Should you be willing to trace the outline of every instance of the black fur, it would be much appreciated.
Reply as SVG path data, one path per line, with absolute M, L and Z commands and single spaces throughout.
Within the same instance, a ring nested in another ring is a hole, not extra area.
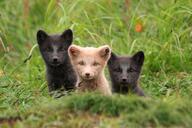
M 117 93 L 121 93 L 126 94 L 130 92 L 132 92 L 140 96 L 144 96 L 144 92 L 142 90 L 138 85 L 139 79 L 140 74 L 144 60 L 144 54 L 141 50 L 140 52 L 138 52 L 134 55 L 132 57 L 128 57 L 118 56 L 113 53 L 112 52 L 111 57 L 108 62 L 108 67 L 112 83 L 112 86 L 113 92 Z
M 73 39 L 73 35 L 72 30 L 69 29 L 65 31 L 60 35 L 49 35 L 45 32 L 43 30 L 39 30 L 37 33 L 37 40 L 39 47 L 40 52 L 46 65 L 46 73 L 49 91 L 49 92 L 58 90 L 64 87 L 64 89 L 69 90 L 73 89 L 75 86 L 77 79 L 76 75 L 72 67 L 67 51 L 69 47 L 72 43 Z

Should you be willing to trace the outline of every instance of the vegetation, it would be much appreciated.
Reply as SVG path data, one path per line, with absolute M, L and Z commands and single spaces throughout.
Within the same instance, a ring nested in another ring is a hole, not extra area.
M 84 127 L 167 127 L 192 127 L 192 104 L 190 99 L 192 95 L 192 57 L 191 53 L 192 49 L 192 0 L 131 0 L 69 0 L 45 0 L 37 1 L 21 0 L 15 1 L 1 0 L 0 3 L 0 127 Z M 43 29 L 50 33 L 62 33 L 66 28 L 71 28 L 74 32 L 74 43 L 84 46 L 98 46 L 104 44 L 108 44 L 112 47 L 113 51 L 121 55 L 125 54 L 129 55 L 139 50 L 143 50 L 146 56 L 143 70 L 141 78 L 141 86 L 150 98 L 144 98 L 128 95 L 114 95 L 111 97 L 105 97 L 95 93 L 75 94 L 73 93 L 58 99 L 55 99 L 49 96 L 45 79 L 45 67 L 36 44 L 36 33 L 38 29 Z

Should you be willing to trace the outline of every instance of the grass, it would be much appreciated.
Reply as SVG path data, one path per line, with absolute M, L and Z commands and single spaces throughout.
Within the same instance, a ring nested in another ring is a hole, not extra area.
M 127 96 L 116 95 L 112 97 L 104 97 L 96 93 L 86 93 L 81 95 L 77 94 L 73 94 L 56 100 L 43 101 L 43 104 L 38 103 L 38 107 L 34 107 L 30 109 L 23 114 L 23 112 L 19 112 L 15 113 L 14 117 L 21 121 L 15 122 L 15 126 L 22 127 L 43 127 L 47 126 L 51 127 L 55 126 L 62 127 L 62 126 L 69 127 L 128 127 L 158 127 L 162 126 L 169 127 L 179 126 L 184 127 L 189 127 L 192 125 L 191 122 L 192 114 L 190 113 L 191 107 L 191 102 L 187 101 L 183 101 L 180 99 L 174 100 L 176 99 L 156 100 L 152 99 L 140 98 L 132 96 L 127 97 Z M 113 123 L 106 123 L 111 121 Z
M 192 36 L 192 4 L 191 0 L 187 0 L 183 1 L 179 0 L 160 1 L 156 0 L 137 0 L 131 1 L 125 5 L 125 1 L 107 0 L 74 0 L 70 1 L 64 0 L 52 0 L 48 1 L 44 0 L 39 1 L 35 0 L 31 1 L 25 0 L 12 1 L 2 0 L 0 3 L 0 99 L 0 126 L 10 127 L 11 121 L 14 127 L 55 127 L 86 127 L 190 127 L 192 124 L 191 104 L 190 99 L 192 95 L 192 55 L 191 57 L 192 46 L 191 42 Z M 36 31 L 41 28 L 50 33 L 60 33 L 67 28 L 73 29 L 74 33 L 74 43 L 83 46 L 97 46 L 105 44 L 109 44 L 117 54 L 125 54 L 129 55 L 139 50 L 145 51 L 145 61 L 141 78 L 141 86 L 150 98 L 146 99 L 130 96 L 115 95 L 111 97 L 104 97 L 97 94 L 74 94 L 58 99 L 54 99 L 49 96 L 47 92 L 47 87 L 45 79 L 45 68 L 36 44 Z M 138 25 L 142 25 L 142 31 L 138 32 L 134 29 Z M 16 122 L 11 118 L 19 117 Z M 31 55 L 31 57 L 25 61 Z

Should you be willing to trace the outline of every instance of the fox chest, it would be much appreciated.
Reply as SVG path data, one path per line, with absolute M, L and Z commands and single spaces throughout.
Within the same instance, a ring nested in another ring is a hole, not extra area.
M 81 91 L 93 91 L 97 90 L 98 86 L 97 83 L 90 83 L 92 82 L 88 83 L 84 82 L 79 82 L 77 86 L 77 89 Z

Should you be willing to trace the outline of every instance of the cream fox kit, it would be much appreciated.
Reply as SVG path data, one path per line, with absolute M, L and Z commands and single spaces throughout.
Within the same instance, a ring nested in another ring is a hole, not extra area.
M 110 57 L 111 53 L 111 49 L 106 45 L 97 48 L 91 47 L 82 47 L 75 45 L 71 45 L 68 50 L 68 53 L 72 64 L 77 75 L 78 79 L 76 84 L 77 90 L 84 91 L 86 90 L 93 91 L 97 90 L 101 92 L 102 94 L 107 95 L 111 95 L 111 90 L 107 80 L 106 79 L 104 73 L 104 69 Z

